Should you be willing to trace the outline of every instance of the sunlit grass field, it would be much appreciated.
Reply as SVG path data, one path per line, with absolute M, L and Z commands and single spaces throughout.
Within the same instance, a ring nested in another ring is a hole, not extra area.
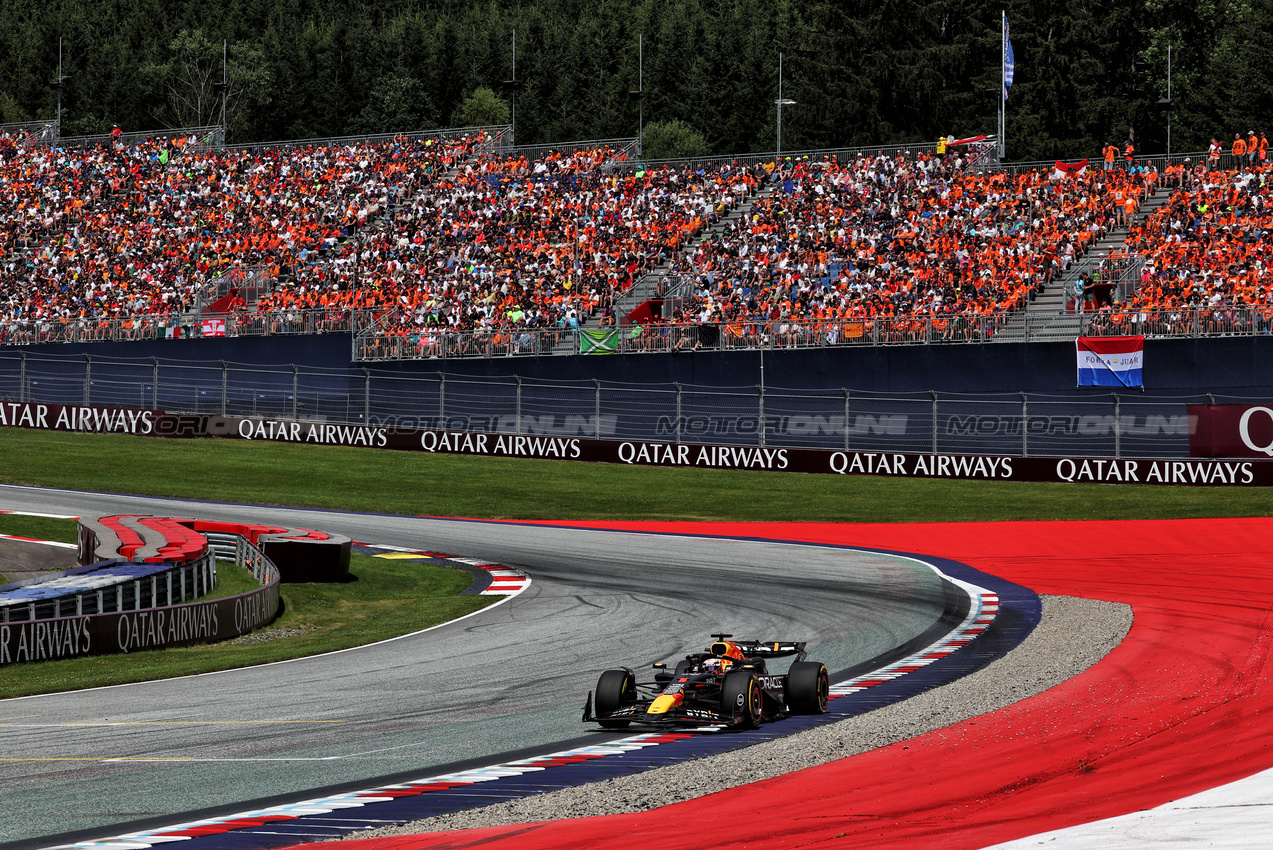
M 671 468 L 464 456 L 220 439 L 186 440 L 0 429 L 0 482 L 160 496 L 417 515 L 523 519 L 592 519 L 838 522 L 991 521 L 995 520 L 1172 518 L 1267 515 L 1273 506 L 1273 492 L 1266 488 L 1223 488 L 967 481 Z

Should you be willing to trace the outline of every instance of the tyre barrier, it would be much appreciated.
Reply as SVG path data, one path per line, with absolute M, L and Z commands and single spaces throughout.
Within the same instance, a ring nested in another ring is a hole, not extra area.
M 237 537 L 242 536 L 264 553 L 277 568 L 283 582 L 334 582 L 347 580 L 352 542 L 348 537 L 308 529 L 166 517 L 121 515 L 79 521 L 79 561 L 82 565 L 113 558 L 135 561 L 185 561 L 205 556 L 211 549 L 219 558 L 232 558 Z
M 95 519 L 79 518 L 79 543 L 78 560 L 82 565 L 109 559 L 120 559 L 132 562 L 183 562 L 204 556 L 208 551 L 208 540 L 187 524 L 193 521 L 172 518 L 135 515 L 117 515 Z

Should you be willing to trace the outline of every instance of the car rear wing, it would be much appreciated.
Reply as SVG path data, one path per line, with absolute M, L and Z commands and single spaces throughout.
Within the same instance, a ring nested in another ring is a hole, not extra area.
M 806 645 L 804 641 L 797 642 L 771 641 L 733 641 L 747 657 L 778 658 L 804 654 Z

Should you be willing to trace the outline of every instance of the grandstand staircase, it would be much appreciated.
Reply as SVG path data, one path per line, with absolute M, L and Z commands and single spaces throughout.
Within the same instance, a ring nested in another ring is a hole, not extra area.
M 626 316 L 646 301 L 655 296 L 660 279 L 669 272 L 676 258 L 670 256 L 659 265 L 649 270 L 615 301 L 614 310 L 616 318 Z M 758 200 L 771 194 L 782 183 L 772 182 L 767 186 L 763 186 L 728 213 L 705 229 L 683 249 L 687 253 L 707 239 L 726 230 L 733 222 L 746 217 Z M 554 349 L 552 354 L 570 354 L 578 347 L 574 337 L 566 337 Z M 676 298 L 679 293 L 680 286 L 674 283 L 668 298 Z
M 995 342 L 1072 341 L 1081 334 L 1084 318 L 1082 314 L 1068 311 L 1067 298 L 1079 276 L 1084 272 L 1091 273 L 1109 255 L 1122 250 L 1128 233 L 1127 226 L 1109 231 L 1064 273 L 1055 277 L 1044 293 L 1038 295 L 1028 303 L 1026 310 L 1018 312 L 994 337 Z M 1168 203 L 1172 192 L 1164 188 L 1144 202 L 1133 217 L 1133 221 L 1142 220 Z

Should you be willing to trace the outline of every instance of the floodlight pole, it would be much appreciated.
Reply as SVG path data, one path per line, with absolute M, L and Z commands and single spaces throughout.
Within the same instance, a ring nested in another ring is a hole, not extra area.
M 57 113 L 56 124 L 59 138 L 61 134 L 62 96 L 63 66 L 63 40 L 60 36 L 59 41 L 59 60 L 57 90 Z
M 1168 43 L 1167 56 L 1167 97 L 1157 100 L 1157 105 L 1166 107 L 1167 111 L 1167 157 L 1169 162 L 1172 154 L 1171 125 L 1172 91 L 1172 46 Z
M 638 159 L 643 160 L 643 32 L 639 36 L 639 80 L 638 84 L 639 118 L 639 132 L 637 146 Z
M 776 160 L 781 160 L 781 135 L 782 109 L 784 105 L 794 105 L 798 102 L 789 99 L 785 99 L 782 95 L 783 73 L 783 55 L 780 51 L 779 60 L 778 100 L 776 100 L 777 110 L 776 145 Z M 776 172 L 780 165 L 775 168 Z
M 783 55 L 780 51 L 779 58 L 779 71 L 778 88 L 777 111 L 776 142 L 776 158 L 780 159 L 781 153 L 781 130 L 783 98 L 782 92 L 783 72 L 782 68 L 783 64 Z
M 221 108 L 221 118 L 222 144 L 225 144 L 228 131 L 226 119 L 226 113 L 228 94 L 228 40 L 223 39 L 223 68 Z
M 999 62 L 1001 70 L 1001 81 L 999 101 L 999 158 L 1001 163 L 1006 155 L 1006 110 L 1007 88 L 1006 72 L 1007 34 L 1006 10 L 1001 10 L 1001 47 L 999 53 Z
M 508 91 L 510 99 L 510 120 L 508 138 L 508 145 L 509 149 L 515 149 L 516 98 L 516 30 L 513 28 L 511 41 L 512 57 L 512 72 L 511 79 L 503 81 L 503 89 Z
M 516 31 L 514 27 L 512 31 L 512 86 L 510 90 L 510 147 L 515 148 L 515 114 L 516 92 Z
M 637 160 L 643 161 L 643 130 L 644 126 L 643 111 L 643 99 L 644 95 L 643 82 L 643 33 L 638 33 L 638 89 L 629 91 L 629 98 L 634 97 L 638 100 L 639 108 L 639 129 L 635 148 Z
M 59 41 L 59 57 L 57 78 L 53 85 L 57 92 L 57 110 L 55 122 L 55 133 L 60 140 L 61 134 L 62 100 L 63 83 L 67 78 L 63 73 L 63 40 L 60 36 Z

